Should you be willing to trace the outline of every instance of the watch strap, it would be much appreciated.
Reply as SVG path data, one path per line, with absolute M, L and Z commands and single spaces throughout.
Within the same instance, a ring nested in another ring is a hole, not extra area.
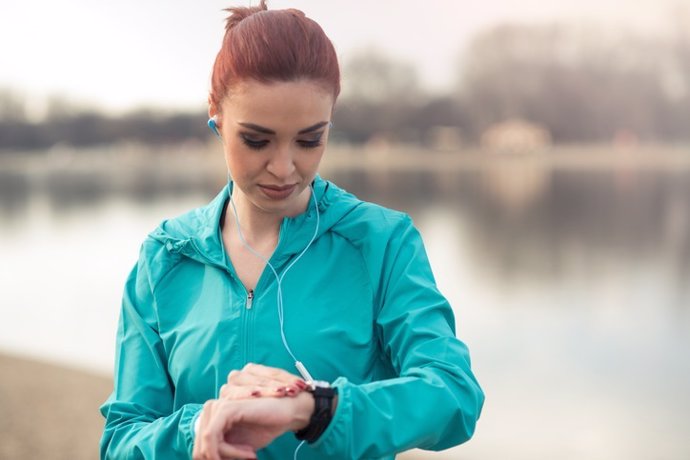
M 333 400 L 337 394 L 337 388 L 329 387 L 316 386 L 311 392 L 314 398 L 314 410 L 311 416 L 309 424 L 304 428 L 296 432 L 295 435 L 299 440 L 304 440 L 309 443 L 313 443 L 321 436 L 328 426 L 332 418 L 333 404 Z

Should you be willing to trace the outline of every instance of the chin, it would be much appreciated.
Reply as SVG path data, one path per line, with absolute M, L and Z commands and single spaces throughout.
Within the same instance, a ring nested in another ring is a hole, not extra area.
M 309 202 L 310 192 L 306 187 L 294 191 L 289 195 L 283 198 L 278 198 L 266 196 L 261 190 L 258 190 L 258 195 L 255 204 L 266 213 L 280 214 L 284 216 L 292 215 L 296 215 L 304 212 Z M 308 193 L 305 199 L 305 189 Z

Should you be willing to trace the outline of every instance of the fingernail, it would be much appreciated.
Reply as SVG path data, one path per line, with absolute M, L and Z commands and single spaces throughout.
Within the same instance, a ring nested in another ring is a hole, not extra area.
M 296 381 L 294 385 L 298 387 L 299 389 L 304 390 L 308 388 L 308 386 L 305 381 L 299 380 L 297 381 Z
M 254 390 L 253 392 L 252 390 L 251 396 L 253 397 L 257 397 L 261 396 L 261 392 L 258 390 Z

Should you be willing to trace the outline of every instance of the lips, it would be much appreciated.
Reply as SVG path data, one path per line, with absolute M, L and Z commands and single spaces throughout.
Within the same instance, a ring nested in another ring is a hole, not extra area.
M 297 187 L 296 183 L 291 185 L 280 186 L 272 185 L 259 185 L 259 187 L 266 196 L 271 199 L 275 200 L 279 200 L 284 199 L 290 196 Z

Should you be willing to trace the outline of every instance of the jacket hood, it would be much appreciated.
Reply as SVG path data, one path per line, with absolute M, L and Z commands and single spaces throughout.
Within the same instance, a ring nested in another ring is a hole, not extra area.
M 178 217 L 164 221 L 148 236 L 165 245 L 168 251 L 181 254 L 206 264 L 210 264 L 226 268 L 230 265 L 228 257 L 223 247 L 220 224 L 220 220 L 234 184 L 230 181 L 208 205 L 194 209 Z M 273 256 L 286 259 L 304 249 L 313 237 L 318 238 L 338 223 L 357 207 L 364 203 L 353 195 L 317 175 L 312 184 L 314 193 L 305 212 L 294 217 L 287 217 L 282 220 L 280 231 L 280 240 Z M 315 211 L 314 197 L 318 204 L 318 216 Z M 272 257 L 272 261 L 281 262 Z

